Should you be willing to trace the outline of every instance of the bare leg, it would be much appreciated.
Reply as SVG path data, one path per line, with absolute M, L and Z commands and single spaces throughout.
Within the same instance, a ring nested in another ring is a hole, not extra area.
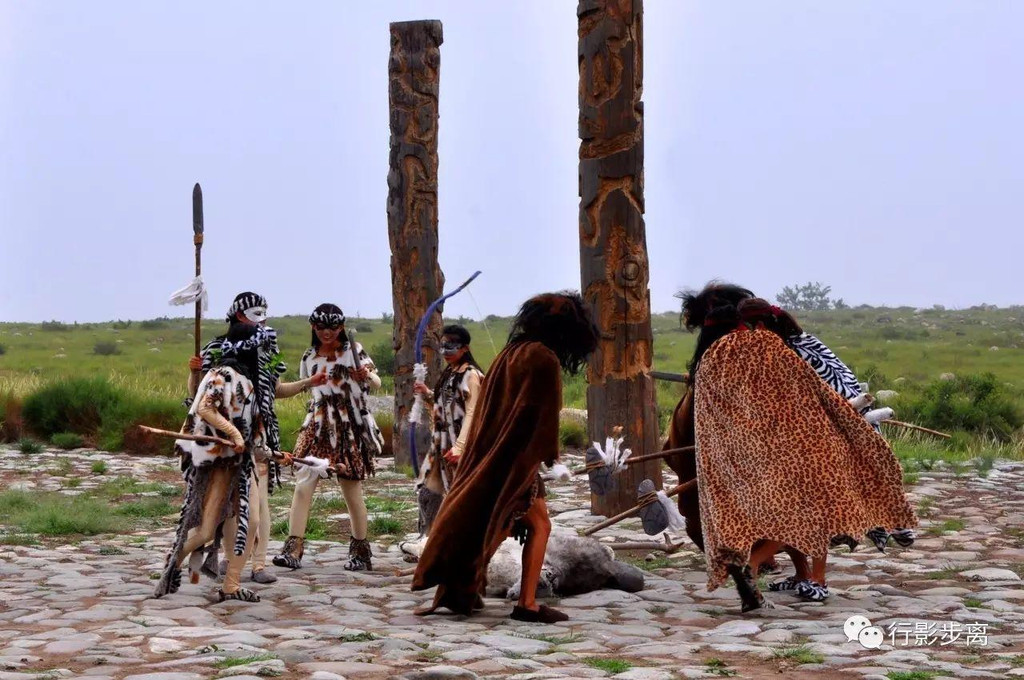
M 536 593 L 543 565 L 546 548 L 551 529 L 551 525 L 544 498 L 536 498 L 522 520 L 529 528 L 522 555 L 522 578 L 519 604 L 521 608 L 539 612 L 539 607 L 536 601 Z
M 797 581 L 802 581 L 811 578 L 811 571 L 809 567 L 807 556 L 802 553 L 791 548 L 787 547 L 785 550 L 793 563 L 796 572 L 794 578 Z
M 811 580 L 821 585 L 826 585 L 827 554 L 825 557 L 812 559 L 812 565 Z
M 755 578 L 762 563 L 771 558 L 785 545 L 780 542 L 766 540 L 755 543 L 748 561 L 751 573 Z

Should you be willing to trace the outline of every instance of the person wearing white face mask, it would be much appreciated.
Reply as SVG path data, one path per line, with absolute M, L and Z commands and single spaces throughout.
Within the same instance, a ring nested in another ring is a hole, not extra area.
M 260 402 L 257 406 L 265 432 L 266 447 L 274 452 L 280 450 L 280 430 L 274 406 L 275 398 L 286 398 L 294 396 L 309 388 L 323 383 L 326 376 L 316 376 L 289 383 L 280 383 L 279 378 L 288 368 L 281 359 L 275 330 L 266 325 L 268 304 L 263 296 L 253 292 L 242 292 L 235 297 L 226 317 L 230 329 L 242 325 L 263 327 L 265 340 L 259 348 L 259 368 L 258 375 Z M 270 532 L 269 494 L 273 492 L 275 481 L 279 481 L 279 463 L 263 461 L 257 464 L 259 491 L 258 495 L 263 517 L 268 519 L 255 527 L 257 540 L 252 552 L 252 581 L 263 584 L 273 583 L 278 579 L 265 569 Z M 204 346 L 200 356 L 190 357 L 189 394 L 194 397 L 201 379 L 221 355 L 227 334 L 212 340 Z M 225 540 L 234 533 L 230 519 L 224 529 Z M 228 565 L 221 563 L 220 570 L 222 575 Z

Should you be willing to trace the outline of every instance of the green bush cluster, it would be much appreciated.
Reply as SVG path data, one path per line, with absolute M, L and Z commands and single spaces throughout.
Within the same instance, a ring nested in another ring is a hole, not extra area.
M 109 341 L 98 341 L 93 348 L 93 352 L 95 355 L 106 356 L 111 356 L 120 354 L 121 350 L 115 342 Z
M 185 412 L 180 404 L 171 399 L 131 394 L 115 389 L 106 378 L 74 378 L 51 383 L 26 398 L 23 405 L 22 418 L 29 431 L 52 440 L 55 435 L 77 435 L 95 439 L 100 448 L 111 451 L 125 449 L 126 435 L 131 443 L 135 424 L 146 424 L 166 429 L 179 427 Z
M 585 449 L 588 443 L 587 430 L 582 424 L 574 421 L 562 421 L 559 425 L 559 438 L 562 446 L 568 448 Z
M 66 450 L 81 448 L 85 446 L 85 441 L 82 435 L 74 432 L 61 432 L 53 435 L 50 440 L 53 445 L 59 448 Z
M 1007 442 L 1012 439 L 1015 431 L 1024 426 L 1024 412 L 1008 388 L 991 373 L 980 375 L 961 376 L 951 380 L 939 380 L 931 382 L 920 392 L 900 395 L 894 406 L 901 419 L 939 430 L 950 431 L 960 430 L 970 433 L 993 438 L 1000 442 Z
M 378 373 L 382 376 L 394 376 L 396 365 L 395 353 L 392 345 L 390 341 L 382 341 L 375 344 L 368 352 L 376 367 Z

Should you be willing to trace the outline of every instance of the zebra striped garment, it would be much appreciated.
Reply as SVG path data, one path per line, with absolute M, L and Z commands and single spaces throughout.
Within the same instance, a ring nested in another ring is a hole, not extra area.
M 856 377 L 850 368 L 845 364 L 822 342 L 816 336 L 806 333 L 787 338 L 787 344 L 804 360 L 813 367 L 820 377 L 846 400 L 859 396 L 862 392 Z

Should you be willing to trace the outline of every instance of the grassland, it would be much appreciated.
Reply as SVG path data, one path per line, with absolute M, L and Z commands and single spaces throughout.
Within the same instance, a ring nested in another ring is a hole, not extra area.
M 798 315 L 807 330 L 819 336 L 875 390 L 892 389 L 902 393 L 895 405 L 898 412 L 920 411 L 908 401 L 926 393 L 946 372 L 961 376 L 993 374 L 1003 398 L 1024 412 L 1024 307 L 998 309 L 987 307 L 959 310 L 864 307 Z M 179 405 L 185 395 L 186 363 L 193 346 L 191 319 L 159 319 L 146 321 L 87 324 L 17 323 L 0 324 L 0 407 L 6 410 L 51 383 L 69 378 L 103 378 L 141 411 L 169 417 L 184 412 Z M 654 370 L 683 372 L 693 350 L 694 336 L 680 328 L 677 313 L 654 315 Z M 485 321 L 446 319 L 465 324 L 473 336 L 473 352 L 485 368 L 492 360 L 507 334 L 509 319 L 490 317 Z M 309 326 L 302 317 L 278 317 L 269 321 L 279 332 L 283 356 L 289 367 L 285 380 L 296 379 L 297 361 L 309 343 Z M 380 319 L 353 319 L 348 322 L 370 354 L 382 367 L 390 363 L 391 322 Z M 290 446 L 303 416 L 302 397 L 278 402 L 285 447 Z M 678 383 L 658 383 L 658 406 L 664 420 L 682 393 Z M 584 408 L 586 387 L 584 378 L 567 379 L 564 394 L 565 406 Z M 959 439 L 955 447 L 966 455 L 986 446 L 990 433 L 979 430 Z M 203 323 L 204 341 L 224 331 L 224 323 L 212 320 Z M 1020 450 L 1020 429 L 1000 443 Z M 391 393 L 392 380 L 385 374 L 383 393 Z M 910 439 L 906 446 L 916 446 L 917 439 Z M 117 441 L 116 432 L 108 441 Z

